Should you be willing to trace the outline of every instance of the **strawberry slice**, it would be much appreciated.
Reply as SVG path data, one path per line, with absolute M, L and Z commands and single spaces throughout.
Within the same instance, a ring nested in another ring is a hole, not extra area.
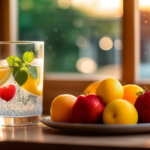
M 0 98 L 1 98 L 6 101 L 8 102 L 9 101 L 15 96 L 16 92 L 16 87 L 14 85 L 10 84 L 9 86 L 4 86 L 1 88 L 0 89 Z

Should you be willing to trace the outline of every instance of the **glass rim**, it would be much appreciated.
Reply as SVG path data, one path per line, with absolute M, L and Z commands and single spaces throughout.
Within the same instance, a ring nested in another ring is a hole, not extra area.
M 0 41 L 0 44 L 35 44 L 39 43 L 44 44 L 44 41 Z

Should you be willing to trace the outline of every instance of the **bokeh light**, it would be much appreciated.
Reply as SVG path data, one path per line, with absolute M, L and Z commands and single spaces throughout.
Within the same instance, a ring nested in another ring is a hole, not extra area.
M 81 28 L 83 25 L 83 21 L 79 18 L 75 18 L 73 21 L 73 23 L 74 27 L 79 28 Z
M 63 9 L 67 9 L 70 5 L 70 0 L 58 0 L 58 6 Z
M 87 39 L 83 36 L 79 36 L 76 41 L 77 46 L 82 48 L 86 47 L 88 43 Z
M 92 26 L 95 26 L 97 24 L 97 20 L 93 19 L 92 18 L 90 22 Z
M 103 37 L 102 37 L 99 42 L 99 47 L 103 50 L 109 50 L 113 47 L 113 43 L 110 37 L 105 37 L 107 36 Z
M 33 1 L 29 0 L 23 0 L 25 1 L 21 1 L 20 6 L 23 10 L 27 10 L 32 9 L 34 5 Z
M 85 73 L 87 74 L 94 73 L 97 69 L 97 64 L 96 63 L 93 59 L 86 57 L 82 58 L 81 58 L 77 61 L 76 66 L 79 72 Z
M 118 40 L 115 40 L 114 45 L 116 50 L 121 50 L 122 48 L 122 41 L 120 39 L 116 39 Z

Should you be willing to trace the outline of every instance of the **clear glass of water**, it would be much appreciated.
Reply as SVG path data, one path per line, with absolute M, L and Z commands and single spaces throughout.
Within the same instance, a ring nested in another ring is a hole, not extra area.
M 44 42 L 36 41 L 19 41 L 13 42 L 1 41 L 0 44 L 0 125 L 9 126 L 13 126 L 26 125 L 38 122 L 42 113 L 43 89 L 43 73 L 44 51 Z

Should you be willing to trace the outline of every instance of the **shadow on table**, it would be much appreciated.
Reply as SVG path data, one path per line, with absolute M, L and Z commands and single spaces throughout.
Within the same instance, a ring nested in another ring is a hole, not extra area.
M 70 131 L 64 131 L 52 128 L 48 128 L 50 129 L 42 129 L 42 132 L 45 134 L 61 135 L 67 135 L 80 136 L 78 135 L 83 136 L 130 136 L 134 135 L 132 136 L 136 135 L 140 135 L 141 136 L 143 134 L 145 135 L 148 134 L 150 133 L 141 133 L 129 134 L 112 134 L 106 133 L 108 134 L 104 133 L 106 134 L 102 133 L 93 133 L 89 131 L 88 133 L 84 132 L 79 131 L 81 132 L 74 131 L 76 132 Z

